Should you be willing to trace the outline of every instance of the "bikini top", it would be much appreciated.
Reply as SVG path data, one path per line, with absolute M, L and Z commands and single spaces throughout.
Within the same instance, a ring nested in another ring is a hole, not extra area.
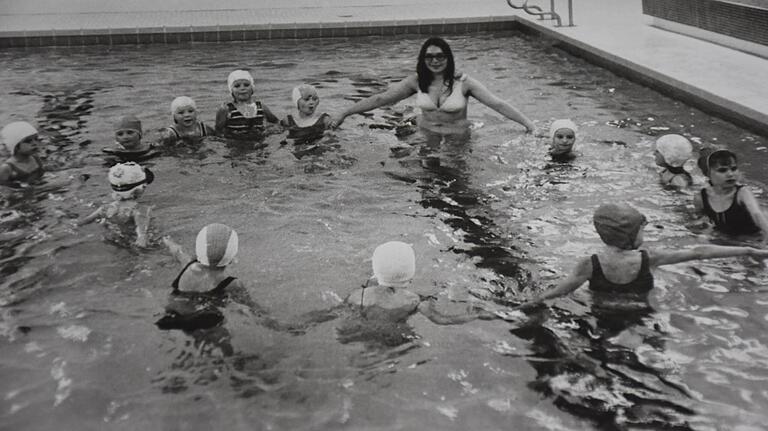
M 29 183 L 34 182 L 42 178 L 45 172 L 41 160 L 36 156 L 32 156 L 37 166 L 31 171 L 26 171 L 17 166 L 10 160 L 5 163 L 11 168 L 11 172 L 9 182 L 16 182 Z
M 704 211 L 710 220 L 714 223 L 716 228 L 728 234 L 734 235 L 751 234 L 758 232 L 760 229 L 754 221 L 746 207 L 742 204 L 738 202 L 738 194 L 743 185 L 738 185 L 734 194 L 732 202 L 728 209 L 722 212 L 716 212 L 710 205 L 706 187 L 701 190 L 702 203 Z
M 227 286 L 237 278 L 235 277 L 229 276 L 223 280 L 215 287 L 213 289 L 206 292 L 186 292 L 179 290 L 179 283 L 182 276 L 189 267 L 193 264 L 199 262 L 195 259 L 193 259 L 183 268 L 172 283 L 172 294 L 177 295 L 190 295 L 194 296 L 195 294 L 200 295 L 217 295 L 223 293 Z
M 641 266 L 638 274 L 635 279 L 627 283 L 615 283 L 607 280 L 604 274 L 597 255 L 592 255 L 591 260 L 593 269 L 592 274 L 589 280 L 589 289 L 601 299 L 612 299 L 613 301 L 618 297 L 628 297 L 626 296 L 641 298 L 647 295 L 654 287 L 653 276 L 650 270 L 649 257 L 647 251 L 641 249 Z M 606 298 L 611 295 L 615 298 Z
M 429 94 L 421 92 L 421 90 L 417 91 L 416 102 L 418 107 L 423 111 L 439 111 L 452 113 L 459 112 L 466 108 L 468 100 L 468 97 L 463 94 L 463 84 L 467 77 L 467 74 L 462 74 L 458 79 L 454 81 L 453 87 L 449 96 L 438 106 L 435 103 Z

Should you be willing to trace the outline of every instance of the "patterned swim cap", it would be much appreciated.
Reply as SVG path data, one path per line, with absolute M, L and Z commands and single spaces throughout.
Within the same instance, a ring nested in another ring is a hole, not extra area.
M 415 253 L 410 245 L 399 241 L 392 241 L 380 245 L 374 250 L 372 261 L 373 272 L 380 286 L 386 286 L 401 287 L 407 284 L 413 277 L 415 273 Z
M 596 230 L 603 242 L 612 246 L 627 250 L 631 250 L 635 248 L 635 241 L 640 230 L 646 223 L 646 217 L 641 213 L 627 204 L 603 204 L 594 212 L 593 221 Z
M 134 162 L 128 162 L 126 163 L 120 163 L 111 167 L 108 174 L 108 178 L 113 190 L 120 192 L 126 192 L 140 185 L 147 183 L 147 174 L 144 168 Z
M 225 267 L 233 261 L 238 251 L 238 235 L 234 230 L 224 224 L 214 223 L 208 225 L 201 229 L 196 238 L 196 254 L 198 262 L 203 265 L 210 267 Z

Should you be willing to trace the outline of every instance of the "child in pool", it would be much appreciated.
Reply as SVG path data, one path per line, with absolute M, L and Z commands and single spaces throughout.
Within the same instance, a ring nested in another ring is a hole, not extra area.
M 655 162 L 661 169 L 659 173 L 661 184 L 679 188 L 687 187 L 693 184 L 693 179 L 690 173 L 693 169 L 692 153 L 693 149 L 691 144 L 688 139 L 680 135 L 674 134 L 668 134 L 657 139 L 655 143 Z
M 572 150 L 576 139 L 576 133 L 578 128 L 574 122 L 568 119 L 560 119 L 553 122 L 551 126 L 549 135 L 551 139 L 549 153 L 554 161 L 571 161 L 579 155 Z
M 136 117 L 132 115 L 127 115 L 122 117 L 116 122 L 114 127 L 115 145 L 111 148 L 104 148 L 103 152 L 109 155 L 106 162 L 110 164 L 130 162 L 139 162 L 159 155 L 153 145 L 142 142 L 142 138 L 143 134 L 141 121 Z
M 41 159 L 37 154 L 40 142 L 37 130 L 29 122 L 18 121 L 6 125 L 0 133 L 3 142 L 11 157 L 0 165 L 0 185 L 17 188 L 27 185 L 34 185 L 36 190 L 41 191 L 53 190 L 65 186 L 70 181 L 52 181 L 43 183 L 45 168 Z
M 204 137 L 213 135 L 215 130 L 198 120 L 196 103 L 190 98 L 186 96 L 181 96 L 174 99 L 171 104 L 171 111 L 173 124 L 166 128 L 160 130 L 160 142 L 164 145 L 173 145 L 179 142 L 184 142 L 197 143 Z
M 745 247 L 710 245 L 700 245 L 691 249 L 679 250 L 661 249 L 651 250 L 639 249 L 643 242 L 643 228 L 646 224 L 645 216 L 627 204 L 603 204 L 595 212 L 593 218 L 595 229 L 604 243 L 604 248 L 597 253 L 578 261 L 573 271 L 554 288 L 544 292 L 519 307 L 526 308 L 554 298 L 566 295 L 587 282 L 593 294 L 594 306 L 610 308 L 629 307 L 646 301 L 648 292 L 653 288 L 653 275 L 651 271 L 655 267 L 689 261 L 747 255 L 762 258 L 768 257 L 768 251 L 751 247 Z
M 305 84 L 293 88 L 292 97 L 294 112 L 281 121 L 281 125 L 288 130 L 288 139 L 293 139 L 295 144 L 301 144 L 308 143 L 322 136 L 324 131 L 327 129 L 330 122 L 330 115 L 326 113 L 321 114 L 316 110 L 319 103 L 319 96 L 314 86 Z
M 216 135 L 231 139 L 246 140 L 260 140 L 263 136 L 266 128 L 265 120 L 272 123 L 278 123 L 279 119 L 264 105 L 259 101 L 254 99 L 254 79 L 248 71 L 242 70 L 235 70 L 229 74 L 227 82 L 230 93 L 232 97 L 232 101 L 225 104 L 217 110 L 215 128 Z
M 263 310 L 250 298 L 242 282 L 228 273 L 227 267 L 234 262 L 238 249 L 238 234 L 228 226 L 218 223 L 213 223 L 202 228 L 196 238 L 195 246 L 196 258 L 186 254 L 181 246 L 167 236 L 162 238 L 169 251 L 184 267 L 173 282 L 169 303 L 166 307 L 165 315 L 155 323 L 161 329 L 176 329 L 191 330 L 212 328 L 221 324 L 225 318 L 218 308 L 223 306 L 227 299 L 232 299 L 248 307 L 259 314 L 264 314 Z M 279 324 L 270 318 L 263 318 L 262 323 L 271 328 L 279 329 Z
M 99 220 L 107 227 L 107 239 L 121 244 L 126 238 L 130 238 L 135 234 L 136 238 L 134 244 L 140 247 L 146 247 L 148 243 L 148 235 L 151 207 L 143 207 L 138 201 L 145 189 L 154 179 L 154 175 L 134 162 L 118 164 L 111 167 L 108 174 L 108 179 L 113 190 L 112 194 L 113 202 L 103 205 L 77 223 L 80 226 Z
M 694 200 L 695 208 L 706 215 L 714 225 L 716 229 L 730 235 L 753 235 L 761 232 L 763 247 L 768 241 L 768 220 L 751 191 L 740 182 L 740 173 L 738 169 L 736 156 L 732 151 L 721 149 L 707 149 L 702 151 L 698 163 L 701 170 L 708 178 L 709 184 L 702 188 L 700 194 L 695 195 Z

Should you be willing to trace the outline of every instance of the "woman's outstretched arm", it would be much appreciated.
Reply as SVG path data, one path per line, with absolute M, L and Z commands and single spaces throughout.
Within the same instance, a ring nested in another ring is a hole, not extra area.
M 471 77 L 467 77 L 465 83 L 468 90 L 468 94 L 472 96 L 482 103 L 509 119 L 518 123 L 525 127 L 527 132 L 534 132 L 535 126 L 531 120 L 515 107 L 491 93 L 483 84 Z
M 416 93 L 418 86 L 416 74 L 414 74 L 391 86 L 383 92 L 358 101 L 338 114 L 333 115 L 329 125 L 334 128 L 341 124 L 347 116 L 364 112 L 386 105 L 395 103 L 408 97 Z

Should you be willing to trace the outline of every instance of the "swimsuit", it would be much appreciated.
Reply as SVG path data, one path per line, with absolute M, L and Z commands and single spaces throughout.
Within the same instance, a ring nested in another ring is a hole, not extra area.
M 759 226 L 755 223 L 746 207 L 742 204 L 738 202 L 738 194 L 743 185 L 738 185 L 734 194 L 732 202 L 728 209 L 722 212 L 717 212 L 710 206 L 707 191 L 706 189 L 702 189 L 701 193 L 703 208 L 705 213 L 711 221 L 715 224 L 715 228 L 732 235 L 753 234 L 760 231 Z
M 13 184 L 24 183 L 31 183 L 41 179 L 45 172 L 41 161 L 38 156 L 33 156 L 33 160 L 36 162 L 37 167 L 31 171 L 24 171 L 9 160 L 5 163 L 11 168 L 11 173 L 8 182 Z
M 169 303 L 166 307 L 166 314 L 155 323 L 161 329 L 180 329 L 184 330 L 207 329 L 218 325 L 225 319 L 219 308 L 222 304 L 224 290 L 237 278 L 231 276 L 227 277 L 211 290 L 204 292 L 188 292 L 179 290 L 179 282 L 182 276 L 191 265 L 199 261 L 193 259 L 182 269 L 172 284 L 172 289 Z
M 197 124 L 199 130 L 198 133 L 192 134 L 186 134 L 182 136 L 178 130 L 175 125 L 169 126 L 167 129 L 171 131 L 174 135 L 177 140 L 192 138 L 197 138 L 204 137 L 208 136 L 207 132 L 206 127 L 202 121 L 199 121 Z
M 429 95 L 420 91 L 417 92 L 416 103 L 419 108 L 423 111 L 439 111 L 451 113 L 459 112 L 467 108 L 468 97 L 463 94 L 463 83 L 466 78 L 464 74 L 456 80 L 449 96 L 438 106 L 435 103 Z
M 121 147 L 111 148 L 103 148 L 102 151 L 110 156 L 105 158 L 106 163 L 112 165 L 117 163 L 134 162 L 140 162 L 160 155 L 161 153 L 155 149 L 153 145 L 148 145 L 147 148 L 139 150 L 129 150 Z
M 654 286 L 653 276 L 650 270 L 649 259 L 647 251 L 641 250 L 641 266 L 636 278 L 630 282 L 621 284 L 612 282 L 606 279 L 601 266 L 597 255 L 592 255 L 591 258 L 593 270 L 589 282 L 589 288 L 592 292 L 593 296 L 594 304 L 597 308 L 622 309 L 628 308 L 632 309 L 648 307 L 647 296 Z
M 251 117 L 246 117 L 242 112 L 238 110 L 234 103 L 230 102 L 226 105 L 227 111 L 227 117 L 224 128 L 225 137 L 239 139 L 247 139 L 255 137 L 259 138 L 262 137 L 265 128 L 264 121 L 264 114 L 260 101 L 253 102 L 256 108 L 255 116 Z
M 301 127 L 297 125 L 292 115 L 288 115 L 286 119 L 286 127 L 288 130 L 288 134 L 287 138 L 295 140 L 295 144 L 303 144 L 321 137 L 326 128 L 326 124 L 325 120 L 330 116 L 327 113 L 323 113 L 313 125 Z

